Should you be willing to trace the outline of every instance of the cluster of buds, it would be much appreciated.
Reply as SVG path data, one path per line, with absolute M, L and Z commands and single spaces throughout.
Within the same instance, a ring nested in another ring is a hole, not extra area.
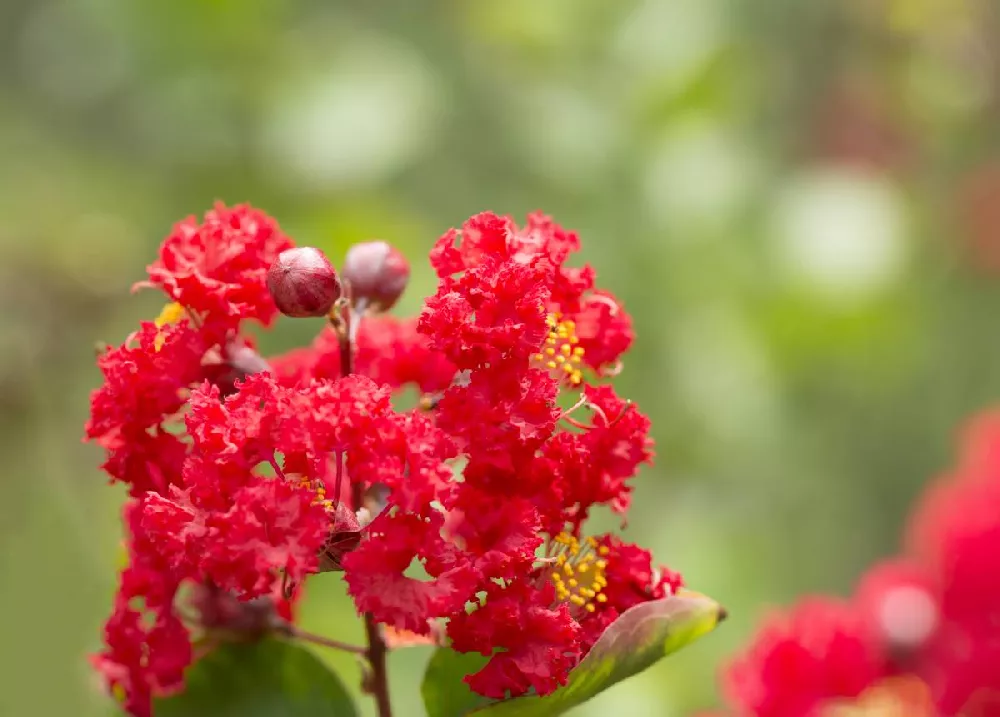
M 606 506 L 625 518 L 637 470 L 653 458 L 649 420 L 602 379 L 617 372 L 634 337 L 629 316 L 612 294 L 595 289 L 593 268 L 567 266 L 580 238 L 538 213 L 520 228 L 508 217 L 482 213 L 437 239 L 429 255 L 439 286 L 413 320 L 388 315 L 407 285 L 410 265 L 398 250 L 381 240 L 354 245 L 337 269 L 319 249 L 295 246 L 271 218 L 252 208 L 217 206 L 200 222 L 191 217 L 175 226 L 141 285 L 163 291 L 169 304 L 161 316 L 98 357 L 105 383 L 94 392 L 86 436 L 107 452 L 103 470 L 130 489 L 124 512 L 129 560 L 104 635 L 105 648 L 93 660 L 112 691 L 133 715 L 149 715 L 153 697 L 182 690 L 184 670 L 195 658 L 193 634 L 256 636 L 269 630 L 303 636 L 293 624 L 294 605 L 304 581 L 320 573 L 341 573 L 367 629 L 368 688 L 384 701 L 386 635 L 415 635 L 489 657 L 484 668 L 464 678 L 474 691 L 494 699 L 548 693 L 565 683 L 569 672 L 617 616 L 634 605 L 672 595 L 682 585 L 680 575 L 653 564 L 650 553 L 611 534 L 587 536 L 582 529 L 593 507 Z M 261 357 L 245 328 L 251 321 L 268 327 L 280 313 L 295 318 L 325 317 L 312 344 L 280 356 Z M 404 390 L 415 387 L 422 398 L 406 410 Z M 423 567 L 423 579 L 407 574 L 414 560 Z
M 1000 714 L 1000 537 L 1000 413 L 982 415 L 969 426 L 957 468 L 926 491 L 909 521 L 903 554 L 873 567 L 862 579 L 851 599 L 817 596 L 804 599 L 788 613 L 772 615 L 746 650 L 726 669 L 723 685 L 736 714 L 766 717 L 867 717 L 993 717 Z
M 299 318 L 329 316 L 343 293 L 343 284 L 335 269 L 322 251 L 312 247 L 297 247 L 282 251 L 267 272 L 267 287 L 279 311 L 288 317 Z M 410 269 L 405 257 L 395 248 L 383 241 L 371 241 L 353 245 L 344 259 L 342 274 L 347 283 L 350 301 L 357 307 L 381 312 L 392 308 L 401 296 L 409 280 Z

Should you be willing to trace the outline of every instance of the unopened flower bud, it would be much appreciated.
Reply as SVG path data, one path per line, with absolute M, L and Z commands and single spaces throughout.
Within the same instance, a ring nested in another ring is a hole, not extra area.
M 343 291 L 336 272 L 321 250 L 311 247 L 298 247 L 281 252 L 267 273 L 267 287 L 278 309 L 287 316 L 298 318 L 326 316 Z
M 406 287 L 410 273 L 409 265 L 405 257 L 394 247 L 383 241 L 372 241 L 356 244 L 349 249 L 344 261 L 342 272 L 350 286 L 352 299 L 356 304 L 363 303 L 377 311 L 383 311 L 392 307 L 397 301 Z

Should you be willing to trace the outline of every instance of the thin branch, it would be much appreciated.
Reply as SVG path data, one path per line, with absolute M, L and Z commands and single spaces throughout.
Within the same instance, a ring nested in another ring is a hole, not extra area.
M 379 717 L 391 717 L 392 713 L 388 683 L 388 678 L 386 661 L 387 647 L 380 628 L 375 622 L 371 614 L 367 612 L 364 616 L 366 634 L 369 645 L 367 652 L 367 657 L 372 669 L 372 677 L 371 686 L 373 695 L 376 701 Z
M 387 648 L 381 629 L 370 612 L 366 612 L 363 616 L 368 647 L 364 652 L 371 669 L 371 692 L 376 702 L 378 717 L 392 717 L 392 711 L 389 690 L 386 658 Z M 339 317 L 339 322 L 331 316 L 339 341 L 341 376 L 347 376 L 353 372 L 353 338 L 357 332 L 362 316 L 360 312 L 350 309 L 347 314 L 348 326 L 343 326 L 343 316 Z M 364 507 L 364 492 L 361 483 L 355 483 L 352 487 L 352 507 L 356 513 Z
M 281 627 L 281 632 L 291 637 L 305 641 L 314 644 L 360 655 L 367 655 L 368 651 L 365 647 L 344 642 L 311 633 L 303 630 L 291 624 L 287 624 Z

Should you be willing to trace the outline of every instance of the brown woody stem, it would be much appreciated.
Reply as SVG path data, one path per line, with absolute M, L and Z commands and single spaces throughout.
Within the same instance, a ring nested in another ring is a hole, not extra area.
M 370 691 L 376 701 L 378 717 L 392 717 L 392 713 L 389 689 L 386 657 L 388 652 L 382 631 L 371 613 L 364 613 L 363 617 L 368 648 L 363 650 L 371 669 Z M 339 343 L 341 375 L 346 376 L 353 373 L 353 338 L 356 334 L 362 313 L 351 309 L 346 312 L 348 325 L 344 326 L 343 314 L 340 318 L 339 325 L 335 324 Z M 361 483 L 355 483 L 352 487 L 352 505 L 356 512 L 364 506 L 364 492 Z

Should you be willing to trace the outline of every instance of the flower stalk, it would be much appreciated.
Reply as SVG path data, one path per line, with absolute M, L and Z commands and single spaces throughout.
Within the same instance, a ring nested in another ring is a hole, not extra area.
M 392 717 L 392 711 L 389 690 L 387 663 L 387 646 L 381 629 L 371 612 L 364 612 L 362 616 L 364 624 L 367 644 L 364 654 L 371 670 L 370 677 L 366 684 L 375 700 L 379 717 Z M 342 377 L 350 375 L 354 372 L 354 340 L 360 327 L 363 313 L 352 307 L 347 312 L 347 327 L 340 321 L 334 322 L 338 336 Z M 364 508 L 364 491 L 361 483 L 353 483 L 352 488 L 352 508 L 356 513 Z M 343 467 L 343 458 L 339 454 L 336 459 L 337 463 L 337 496 L 339 497 L 340 484 Z

